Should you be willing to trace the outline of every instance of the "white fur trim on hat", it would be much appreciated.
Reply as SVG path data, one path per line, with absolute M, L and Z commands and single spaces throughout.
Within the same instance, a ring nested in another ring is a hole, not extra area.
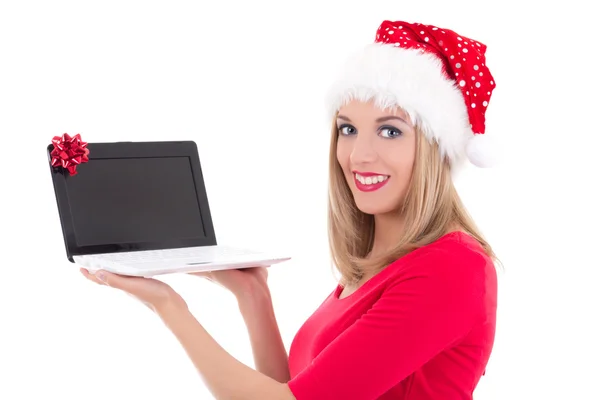
M 442 63 L 436 56 L 420 50 L 399 48 L 391 44 L 373 43 L 351 56 L 345 65 L 339 80 L 332 86 L 327 100 L 331 118 L 340 108 L 350 100 L 373 101 L 377 107 L 384 109 L 398 106 L 407 112 L 413 124 L 418 124 L 423 128 L 423 132 L 428 139 L 437 141 L 442 155 L 447 156 L 453 166 L 467 159 L 477 161 L 477 146 L 472 147 L 473 152 L 466 153 L 469 143 L 475 137 L 471 129 L 463 94 L 454 81 L 444 76 Z

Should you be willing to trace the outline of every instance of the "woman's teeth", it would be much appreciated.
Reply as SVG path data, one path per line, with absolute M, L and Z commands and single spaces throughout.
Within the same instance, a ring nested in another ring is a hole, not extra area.
M 378 175 L 365 177 L 360 175 L 361 174 L 356 173 L 355 176 L 356 180 L 357 180 L 362 184 L 371 185 L 369 184 L 374 184 L 385 181 L 385 180 L 389 178 L 389 176 L 383 175 Z

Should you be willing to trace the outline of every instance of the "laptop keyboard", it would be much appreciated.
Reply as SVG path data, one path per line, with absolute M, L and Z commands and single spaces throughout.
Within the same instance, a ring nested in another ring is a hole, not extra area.
M 138 251 L 104 254 L 94 256 L 115 262 L 135 263 L 158 262 L 165 260 L 204 259 L 214 261 L 225 258 L 229 259 L 240 256 L 246 256 L 259 253 L 243 249 L 221 246 L 203 246 L 197 247 L 170 249 Z

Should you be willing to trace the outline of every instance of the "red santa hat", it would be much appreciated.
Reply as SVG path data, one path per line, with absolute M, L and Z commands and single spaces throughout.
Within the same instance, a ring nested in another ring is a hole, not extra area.
M 374 101 L 377 106 L 384 108 L 398 106 L 407 112 L 412 122 L 421 124 L 426 138 L 437 141 L 443 157 L 448 157 L 453 168 L 467 158 L 475 166 L 486 167 L 494 164 L 494 149 L 485 133 L 485 115 L 495 83 L 486 63 L 486 45 L 480 42 L 458 34 L 451 30 L 423 24 L 400 21 L 384 21 L 377 30 L 375 42 L 364 47 L 347 61 L 339 78 L 334 84 L 329 94 L 328 103 L 332 117 L 348 100 Z

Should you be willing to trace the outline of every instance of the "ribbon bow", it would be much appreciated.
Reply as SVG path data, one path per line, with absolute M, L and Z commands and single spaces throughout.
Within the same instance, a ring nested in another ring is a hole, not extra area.
M 88 143 L 81 140 L 80 133 L 72 137 L 66 133 L 61 136 L 56 136 L 51 140 L 54 147 L 51 153 L 51 163 L 52 167 L 57 167 L 61 166 L 69 171 L 70 175 L 77 175 L 76 166 L 89 160 L 88 155 L 89 151 L 87 148 Z

